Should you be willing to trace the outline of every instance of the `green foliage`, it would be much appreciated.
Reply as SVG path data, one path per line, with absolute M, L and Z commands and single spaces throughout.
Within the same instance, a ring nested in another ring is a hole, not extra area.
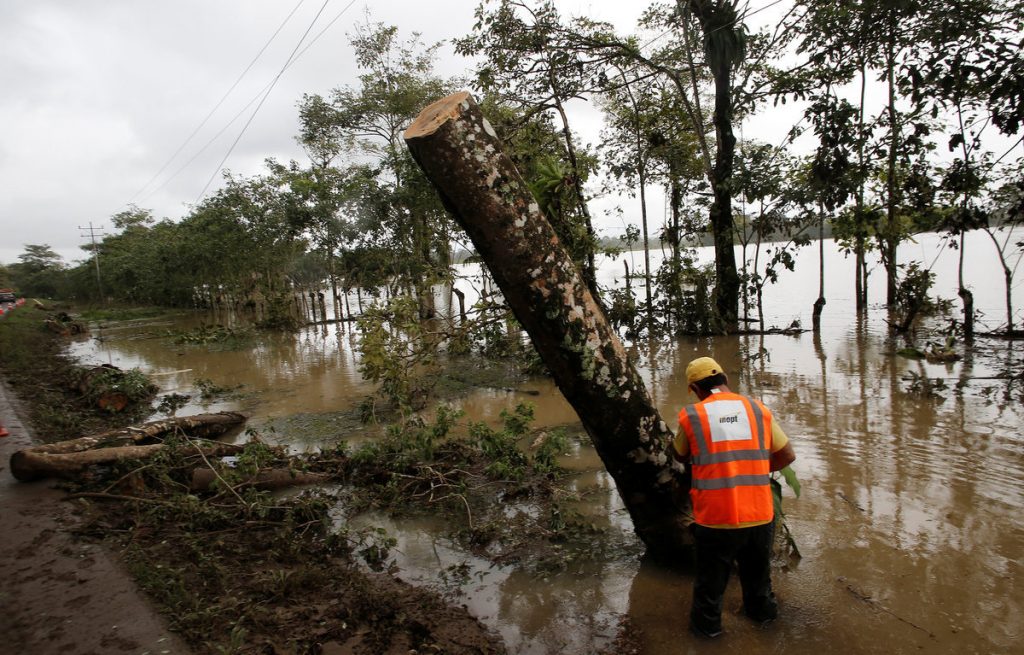
M 540 473 L 555 473 L 561 470 L 556 458 L 561 455 L 567 450 L 569 442 L 564 430 L 557 429 L 549 432 L 536 451 L 533 456 L 532 463 L 534 470 Z
M 138 307 L 126 306 L 124 307 L 90 307 L 82 310 L 80 315 L 83 320 L 104 322 L 115 321 L 126 321 L 153 318 L 167 314 L 167 310 L 159 307 Z
M 667 259 L 658 269 L 655 281 L 658 292 L 656 299 L 656 306 L 676 334 L 707 334 L 715 323 L 715 315 L 710 291 L 713 287 L 714 269 L 712 264 L 698 266 L 694 258 L 689 253 L 677 259 Z
M 292 296 L 285 294 L 277 294 L 266 303 L 267 315 L 256 323 L 257 328 L 267 330 L 293 331 L 302 324 L 293 311 L 293 305 Z
M 161 414 L 174 415 L 178 409 L 182 408 L 191 400 L 191 396 L 183 394 L 173 393 L 163 396 L 158 404 L 157 409 Z
M 379 384 L 379 391 L 401 411 L 405 413 L 421 408 L 431 381 L 425 374 L 426 367 L 433 363 L 435 354 L 433 349 L 425 347 L 424 327 L 419 318 L 419 305 L 417 299 L 404 295 L 395 297 L 385 303 L 375 303 L 360 316 L 357 325 L 362 337 L 359 343 L 360 359 L 360 372 L 366 379 Z
M 595 251 L 596 245 L 589 233 L 585 215 L 580 212 L 573 169 L 564 165 L 556 156 L 542 155 L 534 161 L 535 170 L 528 183 L 530 191 L 554 229 L 560 240 L 572 258 L 581 268 L 585 267 L 589 256 Z
M 906 332 L 918 315 L 949 310 L 950 302 L 931 297 L 931 291 L 936 275 L 930 270 L 922 268 L 918 262 L 911 262 L 899 267 L 903 274 L 900 278 L 897 289 L 896 299 L 900 314 L 896 325 L 897 331 Z
M 6 274 L 9 278 L 9 284 L 18 290 L 21 295 L 53 298 L 66 295 L 67 271 L 62 258 L 46 244 L 27 244 L 23 253 L 18 257 L 19 261 L 5 267 Z
M 369 442 L 356 449 L 352 456 L 353 463 L 358 467 L 374 468 L 379 467 L 392 472 L 404 471 L 420 462 L 427 462 L 433 459 L 437 446 L 448 434 L 462 414 L 461 410 L 456 410 L 443 404 L 436 408 L 433 422 L 427 423 L 417 415 L 395 424 L 389 425 L 384 438 Z
M 807 199 L 813 205 L 819 205 L 830 213 L 845 203 L 863 181 L 864 177 L 860 168 L 854 161 L 859 136 L 855 122 L 857 118 L 857 108 L 848 102 L 831 95 L 828 88 L 825 94 L 814 101 L 808 108 L 805 115 L 809 116 L 819 143 L 810 162 Z
M 194 385 L 199 392 L 202 400 L 207 401 L 219 396 L 229 393 L 240 388 L 243 385 L 227 386 L 222 386 L 215 383 L 211 380 L 207 378 L 200 378 L 195 380 Z
M 774 509 L 776 528 L 780 528 L 785 543 L 788 549 L 788 556 L 799 559 L 801 555 L 796 542 L 785 520 L 783 509 L 782 485 L 774 475 L 770 480 Z M 798 499 L 801 493 L 801 485 L 793 469 L 787 466 L 779 472 L 787 486 L 791 488 Z
M 640 309 L 637 303 L 636 298 L 631 287 L 612 289 L 606 292 L 606 316 L 613 326 L 625 330 L 627 337 L 637 334 L 640 328 Z
M 379 572 L 383 570 L 388 562 L 391 550 L 397 545 L 397 540 L 390 536 L 383 528 L 375 528 L 361 535 L 356 547 L 356 551 L 371 570 Z
M 527 432 L 529 424 L 533 419 L 533 407 L 528 404 L 518 404 L 512 413 L 504 409 L 501 413 L 503 428 L 499 430 L 492 428 L 481 422 L 469 424 L 470 437 L 490 463 L 484 471 L 494 479 L 520 480 L 525 474 L 529 461 L 518 445 L 519 439 Z
M 106 407 L 110 411 L 119 411 L 124 408 L 116 403 L 107 404 L 106 399 L 116 395 L 122 395 L 129 405 L 149 402 L 155 395 L 159 388 L 144 372 L 137 368 L 123 370 L 112 367 L 80 367 L 74 375 L 78 380 L 79 387 L 83 389 L 83 395 L 90 403 Z
M 788 486 L 792 489 L 796 497 L 799 498 L 801 493 L 801 485 L 795 473 L 791 467 L 787 466 L 779 471 Z
M 924 359 L 925 355 L 922 351 L 915 347 L 905 347 L 896 351 L 896 355 L 909 359 Z
M 251 329 L 230 327 L 218 324 L 214 325 L 208 325 L 204 323 L 197 327 L 187 331 L 168 332 L 175 344 L 200 345 L 206 345 L 217 344 L 229 349 L 234 349 L 242 347 L 250 343 L 253 336 Z
M 438 45 L 423 45 L 416 34 L 403 42 L 396 27 L 375 23 L 359 26 L 351 40 L 360 72 L 357 85 L 335 88 L 328 99 L 318 96 L 305 96 L 301 109 L 303 124 L 301 141 L 316 163 L 315 177 L 325 180 L 334 175 L 344 193 L 315 193 L 316 200 L 298 206 L 315 208 L 307 222 L 317 245 L 322 249 L 330 270 L 336 270 L 335 252 L 345 245 L 340 262 L 345 273 L 361 284 L 372 282 L 413 286 L 424 299 L 429 285 L 451 277 L 448 268 L 452 225 L 435 192 L 402 143 L 401 133 L 424 107 L 448 93 L 455 85 L 433 74 L 433 63 Z M 343 150 L 367 157 L 370 165 L 350 167 L 340 173 L 328 171 L 329 162 Z M 336 207 L 355 217 L 354 232 L 338 227 Z M 383 261 L 362 262 L 360 256 L 384 254 Z M 420 311 L 424 318 L 431 316 L 434 310 L 425 302 Z M 373 273 L 382 263 L 388 270 L 373 274 L 374 280 L 364 278 L 366 272 Z

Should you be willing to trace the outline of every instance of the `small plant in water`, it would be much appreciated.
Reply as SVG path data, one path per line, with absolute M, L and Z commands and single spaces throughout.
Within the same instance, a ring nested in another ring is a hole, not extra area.
M 397 540 L 389 535 L 384 529 L 377 527 L 361 534 L 361 547 L 356 548 L 358 553 L 370 569 L 377 572 L 384 571 L 388 564 L 391 550 L 397 545 Z
M 796 542 L 786 522 L 783 507 L 782 485 L 777 476 L 773 475 L 770 480 L 774 505 L 776 529 L 777 535 L 781 529 L 782 538 L 788 550 L 787 556 L 791 558 L 800 559 L 801 555 Z M 778 472 L 782 479 L 791 489 L 794 493 L 795 497 L 799 498 L 801 494 L 801 484 L 792 468 L 788 466 Z
M 913 371 L 909 371 L 902 379 L 906 384 L 904 391 L 909 394 L 919 396 L 923 398 L 941 401 L 945 399 L 941 392 L 947 391 L 949 387 L 945 380 L 938 378 L 930 378 Z
M 201 400 L 210 400 L 214 398 L 231 392 L 241 388 L 242 385 L 228 386 L 223 386 L 215 384 L 211 379 L 203 378 L 199 378 L 193 384 L 199 392 Z
M 184 406 L 191 400 L 191 396 L 183 394 L 171 393 L 162 397 L 157 407 L 158 411 L 169 416 L 175 414 L 177 410 Z
M 75 369 L 76 385 L 90 403 L 112 412 L 118 412 L 133 404 L 146 402 L 153 398 L 159 388 L 145 373 L 138 369 L 122 370 L 112 366 Z

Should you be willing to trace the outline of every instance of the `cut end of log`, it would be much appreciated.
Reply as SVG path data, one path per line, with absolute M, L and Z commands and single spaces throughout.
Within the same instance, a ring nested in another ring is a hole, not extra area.
M 461 91 L 448 96 L 437 101 L 423 109 L 416 119 L 404 133 L 404 139 L 408 141 L 412 139 L 433 134 L 437 129 L 451 118 L 458 116 L 461 112 L 461 105 L 470 98 L 469 92 Z

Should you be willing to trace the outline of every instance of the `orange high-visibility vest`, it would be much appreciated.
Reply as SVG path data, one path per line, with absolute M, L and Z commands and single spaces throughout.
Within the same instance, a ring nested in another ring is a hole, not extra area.
M 688 440 L 692 467 L 691 499 L 696 523 L 705 526 L 730 525 L 771 521 L 774 517 L 773 501 L 769 483 L 772 427 L 772 414 L 759 402 L 731 392 L 719 392 L 694 405 L 687 406 L 679 413 L 679 423 Z

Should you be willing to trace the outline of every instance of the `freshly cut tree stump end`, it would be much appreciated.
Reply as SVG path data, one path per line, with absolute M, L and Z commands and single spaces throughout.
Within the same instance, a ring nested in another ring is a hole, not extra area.
M 469 92 L 462 91 L 450 95 L 435 102 L 423 109 L 416 119 L 404 133 L 404 139 L 408 140 L 432 134 L 442 125 L 450 119 L 458 116 L 463 109 L 468 109 Z

